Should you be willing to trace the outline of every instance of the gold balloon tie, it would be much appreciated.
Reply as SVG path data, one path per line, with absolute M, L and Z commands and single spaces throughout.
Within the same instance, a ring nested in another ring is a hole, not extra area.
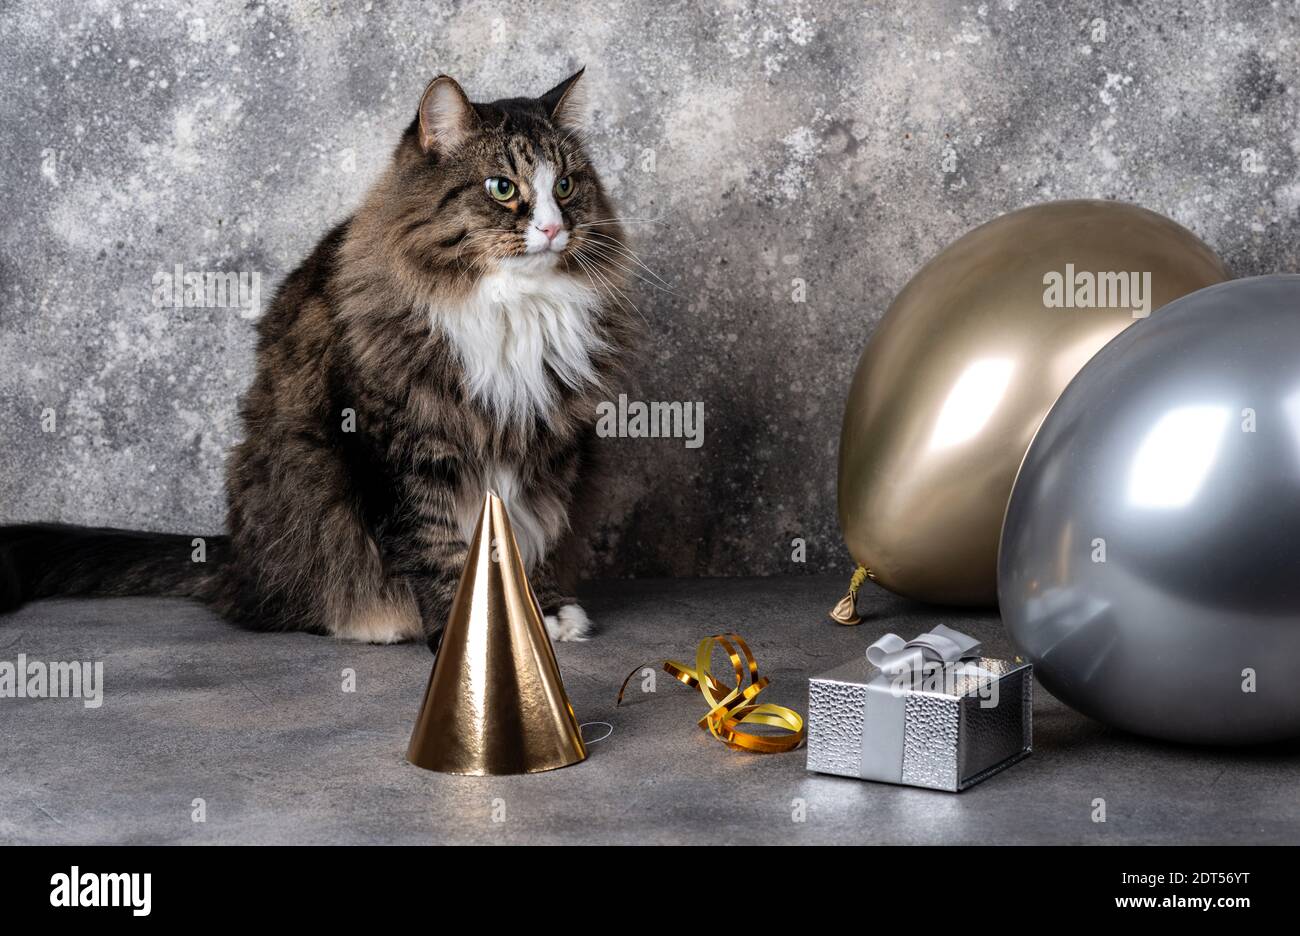
M 804 719 L 791 708 L 768 703 L 755 703 L 755 699 L 769 683 L 768 678 L 759 676 L 757 663 L 747 643 L 735 632 L 705 637 L 698 645 L 694 667 L 671 659 L 662 661 L 664 670 L 688 687 L 698 688 L 709 706 L 708 711 L 697 724 L 730 748 L 761 753 L 781 753 L 797 749 L 805 739 Z M 735 675 L 735 686 L 729 686 L 714 675 L 711 668 L 714 645 L 720 646 L 730 659 Z M 763 725 L 783 729 L 788 734 L 780 735 L 761 734 L 743 729 L 741 725 Z M 616 706 L 621 704 L 628 684 L 646 666 L 639 666 L 628 675 L 619 691 Z M 750 683 L 744 686 L 746 672 Z
M 870 569 L 860 564 L 852 575 L 848 592 L 829 613 L 830 618 L 837 623 L 848 626 L 860 624 L 862 619 L 856 612 L 856 600 L 859 589 L 866 579 L 872 577 Z

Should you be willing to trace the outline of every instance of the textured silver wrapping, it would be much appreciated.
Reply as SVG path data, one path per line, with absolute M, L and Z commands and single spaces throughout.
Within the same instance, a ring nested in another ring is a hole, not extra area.
M 957 676 L 951 695 L 927 689 L 906 692 L 902 784 L 956 792 L 965 789 L 1028 755 L 1032 749 L 1032 666 L 986 657 L 968 662 L 998 677 L 998 706 L 982 707 L 976 678 Z M 862 656 L 809 681 L 807 770 L 860 778 L 868 683 L 881 672 Z

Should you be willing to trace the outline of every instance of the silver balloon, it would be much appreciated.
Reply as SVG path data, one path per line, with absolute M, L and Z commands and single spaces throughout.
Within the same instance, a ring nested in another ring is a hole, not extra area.
M 1046 417 L 1023 461 L 1007 508 L 999 552 L 999 597 L 1004 623 L 1049 692 L 1083 713 L 1122 729 L 1169 740 L 1208 743 L 1253 743 L 1300 736 L 1300 276 L 1268 276 L 1213 285 L 1175 301 L 1115 337 L 1078 373 Z

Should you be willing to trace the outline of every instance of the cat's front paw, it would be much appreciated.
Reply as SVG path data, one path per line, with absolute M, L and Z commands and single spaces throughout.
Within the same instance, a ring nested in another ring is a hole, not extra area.
M 544 620 L 549 636 L 556 641 L 584 641 L 588 639 L 593 625 L 586 613 L 578 604 L 561 605 L 556 614 L 545 616 Z

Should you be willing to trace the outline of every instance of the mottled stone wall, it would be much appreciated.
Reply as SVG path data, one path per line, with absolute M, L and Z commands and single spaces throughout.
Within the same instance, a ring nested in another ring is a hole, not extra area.
M 1129 199 L 1176 218 L 1215 246 L 1239 274 L 1295 269 L 1300 185 L 1298 10 L 1293 2 L 865 2 L 674 4 L 649 0 L 506 3 L 132 3 L 17 0 L 0 12 L 0 521 L 51 519 L 175 530 L 215 531 L 222 519 L 222 455 L 236 437 L 235 401 L 250 377 L 253 324 L 236 310 L 155 308 L 152 276 L 170 269 L 261 271 L 263 298 L 331 225 L 346 215 L 378 171 L 432 73 L 450 72 L 478 99 L 537 92 L 586 63 L 595 107 L 592 146 L 622 213 L 663 222 L 635 225 L 637 249 L 671 291 L 641 286 L 633 294 L 654 335 L 639 369 L 638 399 L 705 402 L 705 442 L 695 450 L 676 440 L 608 440 L 613 472 L 586 560 L 593 573 L 698 575 L 845 568 L 834 512 L 835 457 L 842 399 L 861 348 L 891 297 L 931 254 L 975 224 L 1034 201 L 1081 196 Z M 791 562 L 791 538 L 806 538 L 807 564 Z M 54 431 L 41 431 L 44 409 L 55 413 Z

